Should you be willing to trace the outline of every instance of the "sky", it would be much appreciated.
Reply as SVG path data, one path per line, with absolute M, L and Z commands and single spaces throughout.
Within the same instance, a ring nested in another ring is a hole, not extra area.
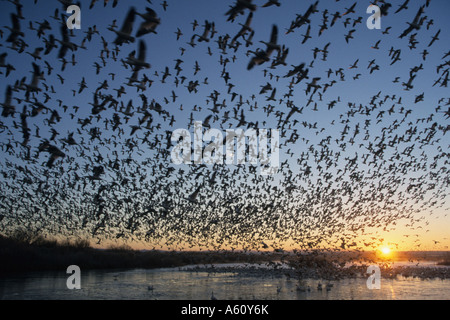
M 43 83 L 54 88 L 55 93 L 42 91 L 34 96 L 46 105 L 50 110 L 57 110 L 62 119 L 53 125 L 47 122 L 51 112 L 26 117 L 32 136 L 28 144 L 32 153 L 56 131 L 58 135 L 51 143 L 64 150 L 66 157 L 58 160 L 53 168 L 46 168 L 48 154 L 40 152 L 35 163 L 24 159 L 20 115 L 24 105 L 31 111 L 32 103 L 25 101 L 23 90 L 15 91 L 16 117 L 2 117 L 0 139 L 3 151 L 1 188 L 5 198 L 0 222 L 5 231 L 22 224 L 50 233 L 74 237 L 92 237 L 97 244 L 113 241 L 134 240 L 133 245 L 140 248 L 208 248 L 220 242 L 223 247 L 259 247 L 263 241 L 277 247 L 294 247 L 311 243 L 325 246 L 354 242 L 363 243 L 372 238 L 373 246 L 384 244 L 402 249 L 448 250 L 450 222 L 448 215 L 448 139 L 441 128 L 447 128 L 448 88 L 434 83 L 445 75 L 448 65 L 437 71 L 437 66 L 447 61 L 449 21 L 446 16 L 450 5 L 446 0 L 432 0 L 423 15 L 427 17 L 416 36 L 416 48 L 408 48 L 410 37 L 399 38 L 425 1 L 410 1 L 407 9 L 394 14 L 402 2 L 393 0 L 387 16 L 381 16 L 381 30 L 366 28 L 368 1 L 357 1 L 355 11 L 331 24 L 335 12 L 344 13 L 355 1 L 320 1 L 310 19 L 312 38 L 301 44 L 308 24 L 285 34 L 297 14 L 304 14 L 314 1 L 280 0 L 281 6 L 261 7 L 266 1 L 256 1 L 251 26 L 255 33 L 252 46 L 246 47 L 243 38 L 238 50 L 218 48 L 218 37 L 236 36 L 250 11 L 246 10 L 233 21 L 227 21 L 226 13 L 235 1 L 168 1 L 166 11 L 160 1 L 132 1 L 138 13 L 152 7 L 161 21 L 154 34 L 148 34 L 120 47 L 117 62 L 112 59 L 116 34 L 107 28 L 115 21 L 120 29 L 131 4 L 120 0 L 116 8 L 98 1 L 92 9 L 88 8 L 90 1 L 81 1 L 81 30 L 73 30 L 72 42 L 80 45 L 89 28 L 95 26 L 99 32 L 81 48 L 66 55 L 67 65 L 63 72 L 57 49 L 35 61 L 45 73 Z M 193 132 L 189 119 L 203 121 L 212 114 L 211 127 L 223 131 L 238 128 L 238 119 L 233 119 L 234 112 L 245 112 L 247 121 L 266 129 L 282 130 L 280 162 L 285 164 L 277 174 L 265 178 L 253 173 L 251 166 L 222 165 L 213 167 L 175 166 L 165 155 L 167 134 L 181 128 Z M 22 1 L 24 19 L 20 22 L 27 48 L 20 54 L 9 47 L 7 29 L 2 27 L 0 53 L 7 53 L 5 60 L 15 68 L 8 77 L 0 67 L 0 101 L 4 102 L 6 87 L 25 77 L 27 83 L 31 82 L 33 57 L 26 53 L 43 46 L 50 33 L 61 39 L 61 22 L 52 18 L 57 8 L 62 15 L 64 7 L 60 1 L 39 1 Z M 261 41 L 268 41 L 274 24 L 278 29 L 278 44 L 290 49 L 285 64 L 270 69 L 271 62 L 246 70 L 254 50 L 267 48 Z M 139 72 L 140 79 L 144 74 L 153 82 L 143 93 L 125 84 L 133 72 L 119 61 L 138 48 L 139 39 L 147 46 L 146 61 L 152 66 Z M 93 95 L 105 79 L 109 88 L 98 90 L 103 94 L 112 94 L 121 105 L 132 101 L 135 113 L 127 122 L 121 110 L 108 108 L 97 118 L 92 116 Z M 152 129 L 143 128 L 137 106 L 142 104 L 140 94 L 161 104 L 168 116 L 152 112 Z M 122 172 L 108 168 L 100 180 L 86 178 L 94 168 L 117 158 L 124 160 Z M 293 86 L 290 96 L 288 71 L 301 63 L 309 70 L 309 78 Z M 207 43 L 193 39 L 195 46 L 190 45 L 192 34 L 203 34 L 205 21 L 213 22 L 217 33 Z M 6 27 L 12 25 L 10 16 L 16 9 L 12 2 L 1 1 L 0 19 Z M 40 39 L 34 30 L 29 30 L 29 21 L 35 27 L 46 18 L 52 26 Z M 94 64 L 101 64 L 102 37 L 107 42 L 110 55 L 97 76 Z M 124 133 L 120 136 L 105 119 L 111 120 L 115 112 L 121 116 Z M 218 103 L 226 102 L 215 120 L 212 110 L 212 92 L 218 92 Z M 374 148 L 385 134 L 383 156 L 371 163 Z M 402 82 L 408 82 L 412 68 L 420 66 L 411 91 L 405 91 Z M 419 140 L 387 144 L 415 129 Z M 322 87 L 314 95 L 306 94 L 307 85 L 314 77 Z M 260 94 L 261 88 L 268 83 L 276 90 L 276 101 L 266 101 L 273 90 Z M 281 125 L 290 111 L 287 100 L 303 112 L 294 113 L 286 126 Z M 390 49 L 401 49 L 401 60 L 391 65 Z M 68 147 L 61 141 L 73 132 L 78 146 Z M 314 48 L 323 49 L 329 42 L 328 55 L 324 62 L 321 51 L 314 60 Z M 369 114 L 354 111 L 370 105 L 375 100 L 377 108 Z M 199 81 L 198 92 L 188 92 L 188 81 Z M 223 76 L 224 67 L 230 78 L 234 99 Z M 324 15 L 328 17 L 323 35 L 318 34 Z M 18 141 L 13 152 L 6 152 L 9 141 Z M 348 161 L 356 156 L 357 166 L 347 170 Z M 384 228 L 371 226 L 371 220 L 389 224 Z M 126 94 L 119 98 L 113 89 L 126 88 Z M 372 60 L 380 68 L 370 73 L 368 66 Z M 180 75 L 175 69 L 176 59 L 182 59 Z M 299 135 L 295 143 L 287 142 L 294 131 Z M 221 185 L 209 183 L 216 172 Z M 21 183 L 30 170 L 32 183 Z M 45 61 L 55 69 L 49 76 L 45 67 Z M 345 35 L 353 29 L 354 38 L 346 42 Z M 88 87 L 78 94 L 83 77 Z M 136 17 L 133 33 L 144 19 Z M 427 47 L 439 29 L 439 40 Z M 412 111 L 405 121 L 401 108 Z M 318 161 L 322 151 L 329 163 Z M 148 132 L 151 147 L 142 141 Z M 404 191 L 412 184 L 417 189 L 411 193 Z M 162 81 L 166 66 L 171 75 Z M 200 194 L 191 207 L 192 194 Z M 110 213 L 100 212 L 99 206 L 107 207 Z M 336 71 L 342 68 L 344 82 Z M 80 126 L 84 119 L 92 120 L 85 126 Z M 343 21 L 348 18 L 351 25 L 345 27 Z M 422 53 L 425 49 L 429 52 L 424 61 Z M 140 128 L 131 136 L 133 125 Z M 178 27 L 183 34 L 177 41 Z M 361 132 L 351 139 L 356 128 Z M 414 102 L 423 93 L 423 101 Z M 73 53 L 77 64 L 71 65 Z M 273 112 L 266 112 L 269 105 L 273 107 Z M 413 219 L 419 226 L 410 226 Z M 339 142 L 346 129 L 348 134 Z M 172 101 L 172 91 L 178 97 Z M 220 61 L 229 60 L 225 67 Z M 196 62 L 201 69 L 195 72 Z M 194 20 L 199 25 L 193 30 Z M 335 84 L 323 91 L 334 80 Z M 395 112 L 389 114 L 393 104 Z

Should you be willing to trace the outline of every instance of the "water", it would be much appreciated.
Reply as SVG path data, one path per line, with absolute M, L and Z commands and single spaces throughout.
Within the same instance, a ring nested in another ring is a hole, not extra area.
M 270 276 L 268 271 L 260 272 L 259 277 L 254 273 L 219 272 L 211 273 L 204 271 L 195 271 L 191 268 L 169 268 L 149 270 L 137 269 L 132 270 L 82 271 L 80 290 L 67 290 L 66 282 L 68 275 L 63 272 L 47 272 L 31 273 L 5 278 L 0 278 L 0 299 L 55 299 L 59 300 L 74 299 L 97 299 L 106 300 L 110 299 L 171 300 L 197 300 L 210 299 L 212 291 L 217 299 L 234 300 L 247 300 L 256 299 L 260 300 L 331 299 L 390 299 L 450 299 L 450 279 L 430 279 L 424 280 L 413 278 L 381 279 L 381 290 L 369 290 L 366 285 L 366 279 L 362 278 L 332 281 L 333 286 L 329 291 L 325 289 L 328 282 L 314 279 L 304 280 L 300 285 L 300 291 L 298 279 L 288 279 L 284 276 Z M 316 288 L 320 282 L 324 286 L 321 291 Z

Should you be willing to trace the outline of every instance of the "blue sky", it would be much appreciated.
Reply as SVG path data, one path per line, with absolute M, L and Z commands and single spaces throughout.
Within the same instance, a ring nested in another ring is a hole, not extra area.
M 321 140 L 332 137 L 328 149 L 342 154 L 329 171 L 336 176 L 339 169 L 344 170 L 346 159 L 358 155 L 359 168 L 365 177 L 372 176 L 374 168 L 361 163 L 370 142 L 376 143 L 375 139 L 383 134 L 383 127 L 398 124 L 389 134 L 391 138 L 402 135 L 414 125 L 424 138 L 431 123 L 447 126 L 445 102 L 438 103 L 441 98 L 449 99 L 447 88 L 432 84 L 443 74 L 436 72 L 436 67 L 443 62 L 442 57 L 449 51 L 448 40 L 449 21 L 447 15 L 450 4 L 444 0 L 433 0 L 422 16 L 428 16 L 425 24 L 417 33 L 417 49 L 408 49 L 408 37 L 398 39 L 425 1 L 411 1 L 408 9 L 394 14 L 401 2 L 393 2 L 388 15 L 382 17 L 381 30 L 369 30 L 366 26 L 368 1 L 358 1 L 354 12 L 342 18 L 331 28 L 332 15 L 338 11 L 342 14 L 355 1 L 319 1 L 318 12 L 311 16 L 311 38 L 305 44 L 301 44 L 307 25 L 285 34 L 296 14 L 303 14 L 314 1 L 285 0 L 280 7 L 261 8 L 265 1 L 253 1 L 258 6 L 251 25 L 255 32 L 252 46 L 246 48 L 244 42 L 235 53 L 230 47 L 223 54 L 215 40 L 228 34 L 232 38 L 241 28 L 238 23 L 244 23 L 249 11 L 237 17 L 234 22 L 228 21 L 225 14 L 234 1 L 168 1 L 167 12 L 157 0 L 150 4 L 146 1 L 132 1 L 138 12 L 144 12 L 147 6 L 153 8 L 161 20 L 156 33 L 142 37 L 148 47 L 146 61 L 151 64 L 151 69 L 139 71 L 154 82 L 144 93 L 150 102 L 154 99 L 177 120 L 172 126 L 154 114 L 154 124 L 161 123 L 160 134 L 180 128 L 187 128 L 191 112 L 195 120 L 202 120 L 210 115 L 211 102 L 209 96 L 214 90 L 220 93 L 218 102 L 226 101 L 227 107 L 220 111 L 219 118 L 228 110 L 231 117 L 241 94 L 244 105 L 247 121 L 258 122 L 260 128 L 279 129 L 276 113 L 281 111 L 283 119 L 289 112 L 284 95 L 288 92 L 289 78 L 282 78 L 293 66 L 304 62 L 308 66 L 313 60 L 313 48 L 321 48 L 330 43 L 327 61 L 321 61 L 321 52 L 309 71 L 309 78 L 294 86 L 291 101 L 304 112 L 293 114 L 285 140 L 297 129 L 300 139 L 282 149 L 280 161 L 288 161 L 289 169 L 295 174 L 305 169 L 295 161 L 302 153 L 309 154 L 313 175 L 295 183 L 310 192 L 313 184 L 323 178 L 313 161 L 312 144 L 316 151 Z M 52 75 L 45 75 L 45 84 L 54 86 L 56 92 L 46 104 L 48 108 L 59 110 L 62 120 L 51 127 L 60 133 L 58 140 L 79 129 L 78 119 L 90 117 L 94 90 L 107 78 L 110 89 L 101 92 L 116 95 L 114 90 L 124 85 L 127 92 L 120 100 L 126 105 L 131 98 L 136 107 L 142 103 L 136 88 L 128 88 L 124 83 L 132 72 L 110 58 L 97 76 L 93 64 L 102 62 L 99 56 L 102 45 L 101 36 L 107 41 L 109 50 L 113 50 L 115 34 L 107 29 L 114 19 L 121 28 L 130 5 L 130 1 L 119 1 L 117 8 L 97 3 L 92 10 L 88 9 L 89 1 L 82 1 L 82 30 L 73 30 L 74 36 L 71 41 L 80 44 L 88 28 L 95 25 L 99 31 L 90 42 L 86 42 L 87 50 L 79 49 L 75 52 L 76 66 L 68 64 L 65 71 L 61 71 L 56 49 L 37 62 L 43 71 L 46 60 L 54 69 Z M 23 13 L 27 20 L 20 20 L 29 53 L 43 44 L 34 31 L 28 30 L 28 22 L 48 20 L 53 28 L 45 33 L 61 37 L 58 22 L 51 18 L 55 10 L 64 11 L 59 1 L 41 1 L 35 5 L 24 2 Z M 265 49 L 265 45 L 258 41 L 269 41 L 272 25 L 278 25 L 278 43 L 289 48 L 286 65 L 270 69 L 270 61 L 248 71 L 247 66 L 252 55 L 247 55 L 247 50 Z M 4 29 L 0 52 L 7 52 L 6 61 L 16 68 L 8 77 L 1 75 L 0 99 L 3 103 L 6 86 L 25 76 L 30 82 L 33 58 L 26 54 L 18 54 L 7 47 L 8 30 Z M 433 139 L 441 139 L 430 145 L 417 141 L 412 154 L 427 165 L 419 170 L 408 172 L 407 179 L 422 178 L 434 171 L 431 159 L 448 150 L 448 139 L 439 131 Z M 122 151 L 132 125 L 138 125 L 140 115 L 134 115 L 123 128 L 126 134 L 120 139 L 111 137 L 111 130 L 103 130 L 101 136 L 107 143 L 92 142 L 83 154 L 114 158 L 113 150 Z M 381 91 L 377 104 L 387 96 L 401 97 L 402 104 L 396 104 L 394 114 L 388 116 L 388 111 L 394 102 L 388 99 L 369 115 L 358 114 L 349 118 L 345 116 L 349 110 L 348 103 L 366 106 Z M 335 79 L 335 84 L 322 94 L 322 99 L 315 93 L 312 103 L 307 106 L 306 83 L 318 76 L 321 87 Z M 218 33 L 208 42 L 198 42 L 194 48 L 187 44 L 194 33 L 202 34 L 205 20 L 213 22 Z M 358 123 L 361 132 L 352 147 L 349 143 L 344 151 L 334 140 L 339 138 L 346 125 L 352 133 Z M 386 161 L 383 168 L 408 162 L 406 158 L 394 161 L 388 156 L 404 151 L 412 143 L 402 143 L 387 149 L 383 157 Z M 81 155 L 77 147 L 66 151 L 69 156 L 59 163 L 64 168 L 73 167 L 73 162 L 83 165 L 92 161 Z M 277 88 L 276 98 L 284 101 L 273 102 L 274 112 L 269 115 L 263 111 L 271 92 L 260 95 L 261 87 L 268 82 Z M 158 149 L 150 150 L 143 145 L 141 151 L 120 155 L 145 163 L 145 159 L 158 159 Z M 221 75 L 222 67 L 219 63 L 220 57 L 236 61 L 228 63 L 226 68 L 237 97 L 232 102 L 226 84 Z M 48 115 L 27 119 L 34 136 L 35 125 L 39 127 L 42 138 L 49 138 L 51 133 L 44 120 Z M 246 185 L 245 178 L 236 176 L 235 184 L 243 183 L 246 187 L 225 191 L 245 199 L 245 194 L 256 194 L 254 183 Z M 9 14 L 15 10 L 13 3 L 0 2 L 0 18 L 4 25 L 11 25 Z M 412 91 L 405 91 L 402 82 L 408 82 L 411 68 L 423 64 L 423 70 L 418 71 Z M 176 195 L 194 191 L 198 182 L 185 175 L 186 187 L 173 187 Z M 174 67 L 178 58 L 183 59 L 181 76 L 186 76 L 186 82 L 176 88 Z M 449 219 L 445 217 L 448 197 L 438 199 L 445 204 L 438 209 L 439 225 L 448 225 Z M 420 210 L 414 214 L 427 218 L 432 206 L 427 206 L 426 197 L 415 204 Z M 286 172 L 281 173 L 256 185 L 277 185 L 286 179 Z M 65 106 L 79 106 L 79 111 L 73 119 L 57 105 L 59 98 Z M 118 59 L 123 59 L 138 46 L 137 42 L 121 46 Z M 401 49 L 401 60 L 391 66 L 390 48 Z M 47 155 L 41 154 L 37 164 L 27 164 L 37 172 L 42 171 Z M 318 33 L 325 10 L 328 16 L 328 29 L 319 37 Z M 14 118 L 0 119 L 7 128 L 14 128 L 14 122 L 21 123 L 19 114 Z M 199 80 L 198 93 L 189 93 L 185 86 L 190 81 Z M 72 95 L 84 76 L 88 87 L 82 94 Z M 402 107 L 412 112 L 407 121 L 400 123 L 403 115 L 398 112 Z M 367 68 L 373 58 L 380 69 L 371 74 Z M 364 140 L 364 123 L 370 119 L 369 140 Z M 5 156 L 4 161 L 23 162 L 17 154 Z M 238 121 L 231 119 L 225 123 L 224 129 L 236 127 Z M 41 140 L 33 137 L 29 144 L 34 152 Z M 428 44 L 439 29 L 441 38 L 428 48 Z M 345 36 L 350 29 L 355 29 L 354 38 L 346 43 Z M 102 120 L 111 118 L 115 110 L 107 110 L 102 113 Z M 166 66 L 171 72 L 165 83 L 160 82 Z M 12 129 L 14 140 L 21 141 L 21 131 Z M 317 129 L 306 129 L 301 122 L 312 124 L 317 123 Z M 89 139 L 84 132 L 75 134 L 76 140 Z M 373 180 L 386 185 L 389 177 L 379 177 Z M 345 74 L 345 82 L 334 72 L 341 68 Z M 11 137 L 2 132 L 0 141 L 6 143 Z M 115 181 L 114 173 L 108 171 L 106 181 Z M 184 33 L 179 40 L 175 39 L 177 27 Z M 172 196 L 171 192 L 158 196 L 161 201 Z M 143 138 L 145 130 L 140 129 L 134 137 Z M 194 66 L 197 61 L 200 67 L 198 74 L 194 76 Z M 424 61 L 421 54 L 425 48 L 430 52 Z M 415 103 L 416 97 L 423 93 L 424 101 Z M 379 111 L 385 111 L 381 122 L 377 123 Z M 338 101 L 331 111 L 327 106 L 334 100 Z M 351 25 L 345 28 L 343 21 L 349 17 Z M 358 69 L 348 69 L 358 59 Z M 199 25 L 193 32 L 192 23 L 196 19 Z M 57 77 L 58 73 L 66 80 L 62 85 Z M 178 96 L 176 102 L 172 102 L 172 90 Z M 249 106 L 256 103 L 259 107 L 252 112 Z M 135 30 L 143 19 L 136 17 Z M 220 129 L 221 119 L 211 126 Z M 380 39 L 379 50 L 371 48 Z M 426 25 L 432 18 L 434 22 L 428 30 Z M 102 127 L 104 123 L 96 124 L 94 118 L 92 126 Z M 107 142 L 115 138 L 119 146 Z M 444 165 L 445 156 L 439 160 L 438 165 Z M 74 171 L 81 175 L 86 174 L 79 168 Z M 23 97 L 23 93 L 13 93 L 14 97 Z M 292 157 L 284 152 L 288 149 L 294 153 Z M 327 72 L 331 67 L 333 73 L 328 79 Z M 202 111 L 194 112 L 194 106 L 201 107 Z M 361 23 L 351 26 L 360 16 Z M 396 77 L 400 77 L 399 83 L 392 83 Z M 432 199 L 437 195 L 423 193 Z M 431 122 L 423 121 L 432 114 Z M 389 34 L 381 34 L 390 26 Z M 185 48 L 185 53 L 181 56 L 180 47 Z M 65 57 L 70 62 L 72 52 Z M 428 158 L 420 157 L 423 150 Z M 399 185 L 399 190 L 404 189 L 407 185 Z M 114 82 L 109 73 L 115 73 Z M 88 187 L 95 191 L 98 185 Z M 36 98 L 44 99 L 41 92 Z M 312 110 L 316 102 L 318 111 Z M 442 110 L 435 112 L 439 104 Z M 208 46 L 213 54 L 208 55 Z M 21 112 L 21 103 L 16 111 Z M 178 181 L 174 176 L 169 181 Z M 70 180 L 71 174 L 64 176 Z M 173 167 L 169 161 L 166 166 Z M 359 73 L 359 79 L 353 79 Z

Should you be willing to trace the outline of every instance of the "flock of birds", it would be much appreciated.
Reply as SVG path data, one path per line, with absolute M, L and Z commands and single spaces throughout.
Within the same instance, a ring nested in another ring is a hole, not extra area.
M 333 49 L 343 45 L 351 46 L 362 23 L 366 8 L 356 1 L 334 13 L 328 12 L 326 5 L 315 1 L 283 27 L 272 23 L 270 35 L 256 30 L 254 19 L 265 11 L 286 16 L 282 1 L 235 0 L 221 18 L 227 27 L 226 33 L 211 18 L 202 25 L 195 19 L 190 30 L 173 25 L 173 41 L 182 44 L 174 65 L 156 66 L 147 57 L 147 46 L 153 44 L 165 22 L 162 15 L 170 13 L 173 3 L 149 1 L 128 4 L 128 12 L 119 11 L 124 1 L 104 1 L 104 5 L 118 9 L 117 16 L 108 26 L 94 25 L 86 19 L 82 19 L 82 30 L 68 30 L 66 8 L 74 3 L 68 0 L 53 1 L 60 6 L 43 21 L 25 17 L 21 0 L 3 0 L 2 6 L 11 11 L 11 24 L 0 28 L 0 67 L 1 89 L 5 94 L 1 102 L 0 141 L 3 157 L 0 161 L 0 224 L 2 232 L 12 232 L 19 227 L 52 235 L 87 237 L 100 243 L 105 240 L 133 240 L 164 247 L 272 249 L 282 251 L 287 242 L 299 249 L 329 248 L 350 249 L 377 247 L 381 243 L 380 232 L 393 230 L 401 220 L 413 232 L 426 228 L 433 211 L 447 210 L 449 177 L 446 133 L 449 129 L 450 97 L 427 97 L 427 106 L 423 105 L 426 93 L 420 91 L 412 102 L 401 96 L 423 86 L 416 84 L 430 62 L 429 54 L 443 38 L 439 28 L 427 43 L 417 40 L 437 23 L 426 14 L 431 1 L 404 2 L 396 8 L 387 1 L 375 1 L 381 8 L 381 16 L 402 14 L 419 6 L 412 21 L 405 21 L 406 29 L 396 35 L 390 26 L 374 34 L 379 37 L 370 50 L 382 57 L 389 57 L 391 65 L 402 65 L 412 55 L 423 63 L 405 67 L 411 71 L 391 80 L 397 94 L 376 92 L 365 101 L 353 101 L 351 96 L 334 96 L 333 86 L 350 85 L 390 67 L 375 59 L 363 67 L 364 57 L 356 57 L 354 64 L 331 66 L 325 73 L 316 65 L 325 66 Z M 276 176 L 262 176 L 254 165 L 206 165 L 176 166 L 171 163 L 172 131 L 181 127 L 192 128 L 194 120 L 202 120 L 204 128 L 241 129 L 278 128 L 280 132 L 281 165 Z M 284 45 L 284 37 L 296 37 L 301 48 L 343 24 L 347 34 L 336 33 L 336 39 L 310 53 Z M 436 62 L 436 79 L 432 88 L 447 94 L 450 65 L 450 51 L 440 53 L 442 60 Z M 263 79 L 258 92 L 241 92 L 238 77 L 249 72 L 260 74 Z M 202 67 L 202 61 L 212 58 L 218 61 L 220 87 L 209 84 L 216 75 Z M 81 76 L 75 87 L 68 88 L 74 68 L 95 69 L 95 76 Z M 101 48 L 91 61 L 79 58 L 84 50 L 92 52 L 96 45 Z M 19 72 L 29 60 L 30 77 Z M 92 0 L 88 10 L 99 10 L 97 0 Z M 39 45 L 33 49 L 27 41 L 30 37 Z M 392 39 L 397 43 L 390 48 L 382 45 Z M 166 89 L 170 94 L 158 94 L 157 86 Z M 9 62 L 17 56 L 22 66 Z M 355 240 L 358 235 L 365 236 L 363 244 Z M 90 106 L 80 104 L 87 95 Z M 190 51 L 195 52 L 195 58 L 190 62 Z M 35 0 L 33 6 L 40 6 L 42 1 Z M 186 106 L 193 98 L 196 105 Z M 145 9 L 135 9 L 144 2 Z M 158 52 L 168 56 L 174 52 Z M 191 99 L 180 102 L 181 96 Z M 422 117 L 424 107 L 429 113 Z

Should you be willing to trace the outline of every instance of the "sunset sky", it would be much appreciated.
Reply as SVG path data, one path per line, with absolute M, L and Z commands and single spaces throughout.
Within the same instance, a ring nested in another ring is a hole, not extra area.
M 227 21 L 226 13 L 235 2 L 202 0 L 169 1 L 166 9 L 157 1 L 132 1 L 138 13 L 150 6 L 160 19 L 156 34 L 148 34 L 120 47 L 117 58 L 113 59 L 115 33 L 107 29 L 115 21 L 120 30 L 132 3 L 121 0 L 115 9 L 99 0 L 92 9 L 88 8 L 90 1 L 81 1 L 81 30 L 74 30 L 70 40 L 80 46 L 90 27 L 99 31 L 80 49 L 66 53 L 67 66 L 62 70 L 57 48 L 35 60 L 31 54 L 52 34 L 60 40 L 62 23 L 54 19 L 55 9 L 64 14 L 60 1 L 23 2 L 21 25 L 27 47 L 20 54 L 6 41 L 11 31 L 1 26 L 0 53 L 6 53 L 5 62 L 15 68 L 7 78 L 5 66 L 0 66 L 0 102 L 4 103 L 6 88 L 26 77 L 24 84 L 32 81 L 34 61 L 45 74 L 39 86 L 42 90 L 26 101 L 23 87 L 13 91 L 16 116 L 1 118 L 0 140 L 2 147 L 0 189 L 5 201 L 0 208 L 0 230 L 10 230 L 18 226 L 37 229 L 52 236 L 89 238 L 98 247 L 125 242 L 137 249 L 209 249 L 221 241 L 219 248 L 247 247 L 252 250 L 261 248 L 262 240 L 272 248 L 294 249 L 312 242 L 312 246 L 374 249 L 386 246 L 394 250 L 448 250 L 450 243 L 448 144 L 448 90 L 438 79 L 448 77 L 449 61 L 449 1 L 432 0 L 422 16 L 427 18 L 415 37 L 417 47 L 410 48 L 410 36 L 399 38 L 425 1 L 410 1 L 408 9 L 395 13 L 403 1 L 393 1 L 387 16 L 381 16 L 381 30 L 369 30 L 366 25 L 368 1 L 358 1 L 354 10 L 331 24 L 334 13 L 344 14 L 355 1 L 320 1 L 309 22 L 287 34 L 292 21 L 316 1 L 283 0 L 280 6 L 261 7 L 266 1 L 256 0 L 251 26 L 255 33 L 252 44 L 247 47 L 242 37 L 238 48 L 219 48 L 219 39 L 228 36 L 231 40 L 239 31 L 251 11 L 247 9 L 233 21 Z M 225 165 L 202 167 L 174 165 L 167 156 L 167 137 L 178 128 L 193 130 L 189 119 L 204 121 L 210 116 L 211 129 L 236 129 L 244 112 L 246 121 L 262 128 L 281 130 L 280 172 L 272 176 L 261 177 L 248 166 Z M 28 146 L 33 157 L 44 138 L 65 152 L 65 157 L 56 161 L 54 167 L 47 168 L 48 153 L 40 153 L 34 162 L 26 159 L 27 148 L 22 145 L 21 115 L 24 105 L 30 113 L 38 101 L 50 109 L 36 116 L 26 115 L 31 136 Z M 271 61 L 247 71 L 250 60 L 258 48 L 265 50 L 275 24 L 278 29 L 278 45 L 289 50 L 285 64 L 270 68 Z M 138 51 L 139 39 L 146 43 L 146 60 L 152 67 L 139 71 L 139 81 L 144 75 L 151 80 L 144 92 L 126 84 L 133 73 L 120 62 L 134 50 Z M 98 116 L 92 114 L 93 97 L 97 92 L 117 99 L 116 109 L 109 107 Z M 140 122 L 143 117 L 141 94 L 150 102 L 157 101 L 168 114 L 151 111 L 151 128 Z M 289 88 L 292 77 L 284 76 L 302 62 L 309 71 L 309 78 Z M 0 2 L 0 19 L 5 26 L 12 26 L 10 14 L 17 11 L 13 2 Z M 217 33 L 207 42 L 190 37 L 204 32 L 205 21 L 212 22 Z M 29 23 L 35 28 L 46 19 L 52 27 L 39 39 Z M 122 134 L 112 130 L 114 113 L 120 114 Z M 93 168 L 101 166 L 106 168 L 100 179 L 91 179 Z M 321 86 L 317 93 L 306 92 L 314 77 Z M 62 140 L 73 133 L 78 145 L 69 147 Z M 57 110 L 62 119 L 50 124 L 51 110 Z M 198 92 L 188 92 L 189 81 L 198 81 Z M 390 52 L 401 49 L 400 60 L 394 64 Z M 411 91 L 403 90 L 412 74 L 416 74 Z M 130 100 L 133 104 L 133 116 L 123 114 Z M 137 15 L 134 24 L 133 35 L 144 20 Z M 302 110 L 286 120 L 292 105 Z M 220 112 L 212 111 L 216 93 Z M 362 112 L 374 102 L 377 107 L 369 113 Z M 124 169 L 117 170 L 111 165 L 116 159 Z M 311 38 L 302 43 L 309 24 Z M 413 141 L 398 141 L 412 132 Z M 325 16 L 327 29 L 318 35 Z M 175 68 L 178 59 L 182 60 L 180 74 Z M 116 92 L 123 86 L 126 92 L 120 98 Z M 103 37 L 111 56 L 99 52 L 105 49 Z M 322 60 L 323 49 L 328 45 L 328 56 Z M 346 42 L 346 35 L 353 29 L 353 38 Z M 260 93 L 268 82 L 273 89 Z M 54 68 L 49 76 L 45 61 Z M 267 100 L 276 88 L 275 101 Z M 428 45 L 440 29 L 439 39 Z M 289 141 L 293 133 L 299 135 L 295 142 Z M 79 93 L 84 78 L 87 87 Z M 177 29 L 183 34 L 177 41 Z M 95 64 L 102 66 L 98 75 Z M 163 81 L 166 70 L 171 74 Z

